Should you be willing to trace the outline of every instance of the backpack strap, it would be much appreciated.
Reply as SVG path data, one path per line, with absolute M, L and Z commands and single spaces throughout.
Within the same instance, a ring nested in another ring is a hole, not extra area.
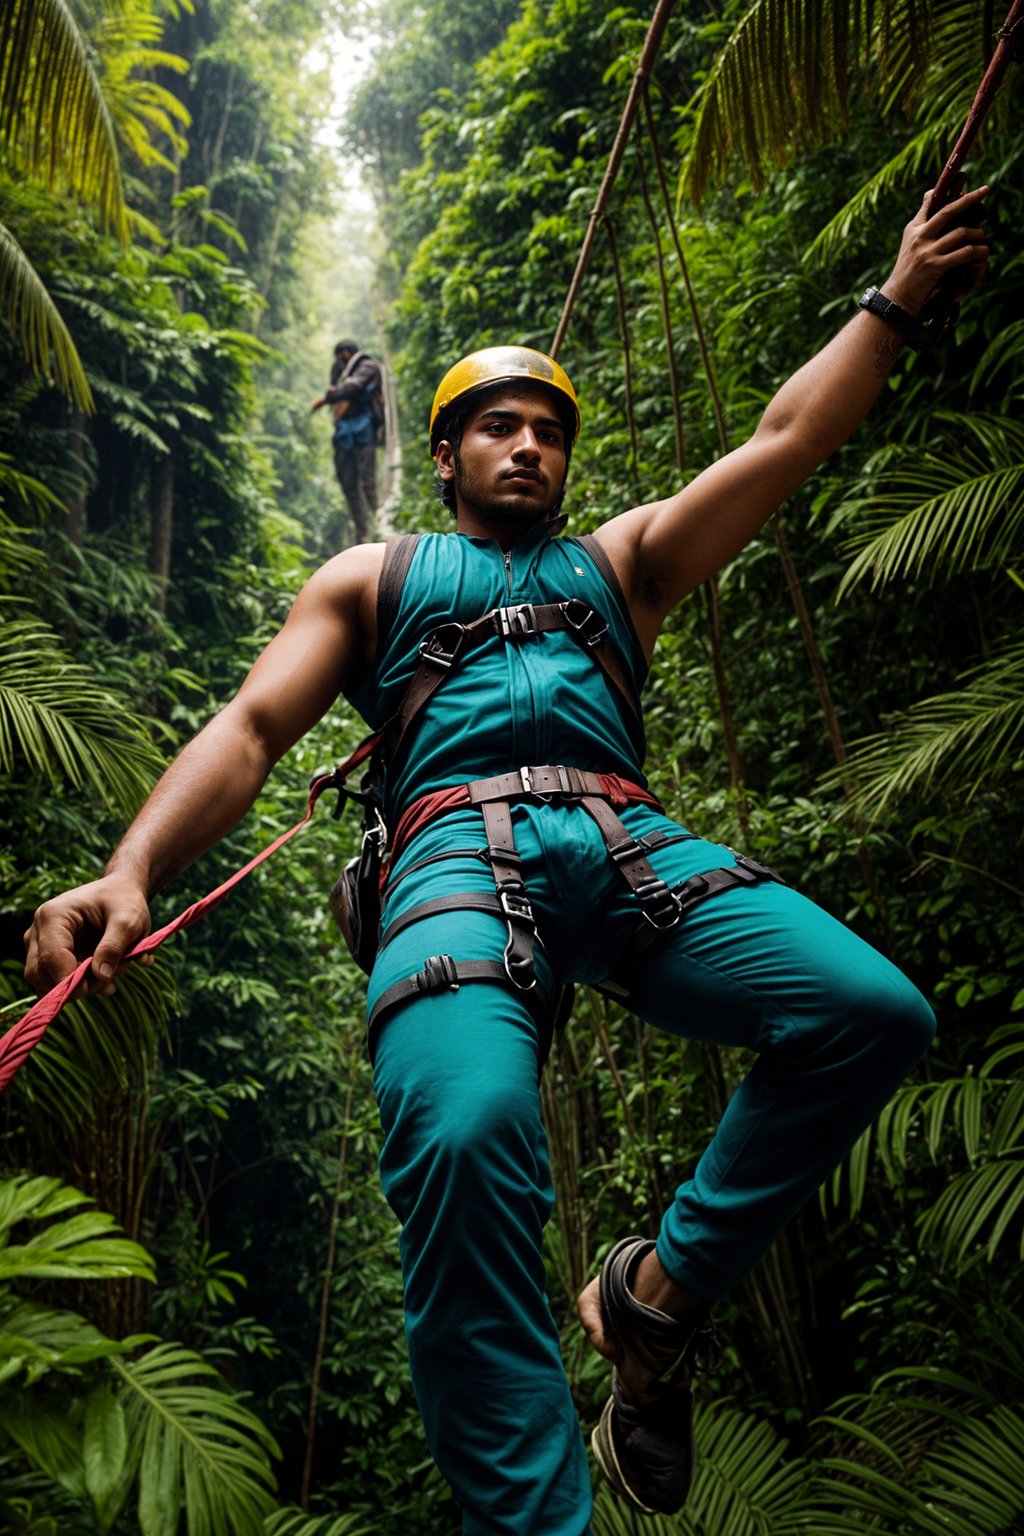
M 417 533 L 408 533 L 388 536 L 377 588 L 377 655 L 381 654 L 388 638 L 399 608 L 405 580 L 421 535 Z

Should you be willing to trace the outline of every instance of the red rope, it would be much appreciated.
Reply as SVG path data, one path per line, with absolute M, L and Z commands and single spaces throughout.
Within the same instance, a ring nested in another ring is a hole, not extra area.
M 214 890 L 193 903 L 165 926 L 141 939 L 123 958 L 128 961 L 137 959 L 156 950 L 171 936 L 196 922 L 220 903 L 242 880 L 292 838 L 312 818 L 318 798 L 326 788 L 341 788 L 346 775 L 370 756 L 382 734 L 378 732 L 363 741 L 349 759 L 337 768 L 317 778 L 310 787 L 306 813 L 299 822 L 282 834 Z M 0 1038 L 0 1092 L 6 1089 L 50 1025 L 73 996 L 92 964 L 90 956 L 80 962 L 74 971 L 60 981 Z

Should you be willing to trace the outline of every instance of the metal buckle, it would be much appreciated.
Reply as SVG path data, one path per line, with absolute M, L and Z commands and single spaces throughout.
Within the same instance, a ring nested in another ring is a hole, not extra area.
M 575 770 L 561 765 L 543 765 L 556 774 L 558 783 L 542 790 L 534 783 L 533 774 L 536 770 L 526 766 L 520 767 L 518 771 L 522 793 L 529 795 L 548 805 L 555 797 L 570 800 L 581 798 L 584 792 L 583 787 L 575 787 L 572 776 Z
M 427 993 L 448 989 L 455 991 L 459 989 L 458 975 L 454 961 L 450 955 L 443 954 L 429 957 L 425 961 L 423 971 L 417 974 L 416 980 L 420 991 Z
M 523 887 L 519 889 L 510 889 L 511 881 L 497 889 L 497 896 L 503 913 L 507 918 L 528 928 L 534 934 L 537 927 L 531 905 Z
M 682 914 L 682 907 L 676 895 L 662 879 L 656 878 L 641 883 L 634 888 L 634 892 L 641 906 L 642 915 L 651 926 L 660 931 L 671 929 L 679 921 Z
M 421 660 L 443 671 L 449 670 L 456 660 L 462 645 L 465 633 L 465 626 L 454 621 L 442 625 L 430 635 L 420 642 L 418 653 Z M 451 645 L 446 643 L 450 635 Z
M 494 610 L 497 629 L 502 638 L 508 642 L 536 632 L 536 618 L 533 605 L 528 603 L 500 608 Z
M 581 635 L 587 647 L 591 648 L 601 643 L 607 638 L 608 632 L 607 626 L 599 614 L 580 598 L 572 598 L 559 605 L 564 618 L 571 629 Z M 600 628 L 594 629 L 595 624 Z

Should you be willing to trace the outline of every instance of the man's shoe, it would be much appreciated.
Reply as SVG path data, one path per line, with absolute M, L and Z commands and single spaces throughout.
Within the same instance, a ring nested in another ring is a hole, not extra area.
M 635 1509 L 648 1515 L 676 1513 L 686 1501 L 692 1480 L 694 1460 L 691 1380 L 698 1353 L 712 1370 L 718 1367 L 721 1347 L 709 1320 L 710 1308 L 681 1321 L 637 1301 L 629 1288 L 639 1263 L 656 1245 L 651 1241 L 631 1236 L 619 1242 L 607 1257 L 600 1273 L 600 1302 L 606 1329 L 621 1345 L 630 1368 L 630 1402 L 625 1399 L 619 1369 L 613 1373 L 612 1394 L 592 1435 L 592 1445 L 598 1462 L 611 1487 Z

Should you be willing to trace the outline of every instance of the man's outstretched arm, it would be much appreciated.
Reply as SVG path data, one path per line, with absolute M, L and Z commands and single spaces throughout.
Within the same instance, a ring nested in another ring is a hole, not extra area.
M 863 421 L 882 388 L 904 343 L 899 329 L 874 314 L 861 310 L 822 351 L 795 373 L 773 397 L 751 440 L 713 464 L 676 496 L 636 508 L 602 526 L 598 535 L 624 580 L 641 634 L 652 641 L 664 616 L 673 605 L 736 555 L 770 516 Z M 926 214 L 930 193 L 905 229 L 896 263 L 881 292 L 916 317 L 941 279 L 956 268 L 971 268 L 972 287 L 982 279 L 987 253 L 986 237 L 978 222 L 978 207 L 987 187 L 957 198 L 932 219 Z
M 328 709 L 367 651 L 368 593 L 375 593 L 381 547 L 363 545 L 330 560 L 303 588 L 283 628 L 258 659 L 236 696 L 183 750 L 161 778 L 118 847 L 101 878 L 57 896 L 39 908 L 25 937 L 28 950 L 25 978 L 41 996 L 51 989 L 91 950 L 95 953 L 88 990 L 113 991 L 112 979 L 125 952 L 150 930 L 149 900 L 153 893 L 228 833 L 250 809 L 273 765 Z

